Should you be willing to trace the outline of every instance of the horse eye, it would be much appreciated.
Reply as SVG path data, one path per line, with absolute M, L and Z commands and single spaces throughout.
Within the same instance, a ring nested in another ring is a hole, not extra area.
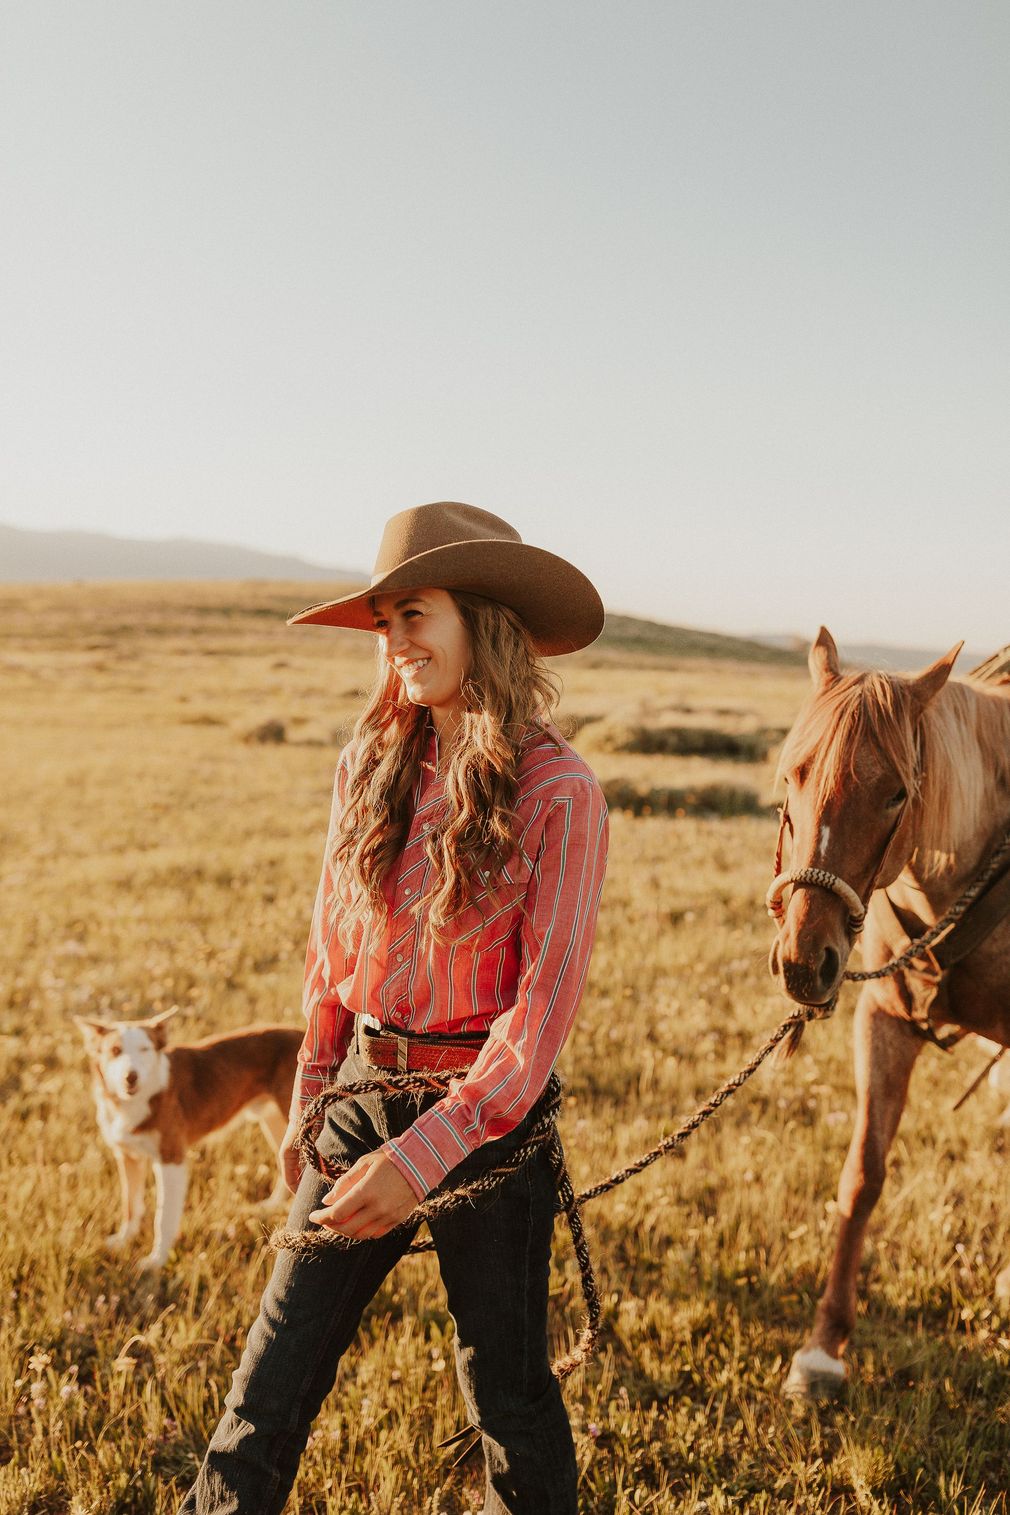
M 905 803 L 907 799 L 907 793 L 905 789 L 901 788 L 887 800 L 887 808 L 894 809 Z

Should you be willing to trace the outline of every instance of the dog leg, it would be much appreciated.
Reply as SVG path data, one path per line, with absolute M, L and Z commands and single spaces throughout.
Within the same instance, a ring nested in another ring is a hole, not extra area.
M 116 1147 L 114 1151 L 120 1178 L 122 1205 L 122 1220 L 119 1230 L 104 1239 L 105 1248 L 112 1251 L 122 1250 L 136 1238 L 142 1222 L 144 1212 L 145 1164 L 143 1159 Z
M 252 1112 L 268 1141 L 275 1157 L 287 1129 L 288 1122 L 286 1116 L 272 1100 L 263 1100 L 254 1106 Z M 282 1175 L 278 1172 L 273 1189 L 268 1197 L 254 1206 L 257 1212 L 264 1213 L 282 1208 L 286 1210 L 290 1204 L 291 1195 Z
M 187 1183 L 187 1170 L 185 1162 L 177 1163 L 155 1163 L 155 1173 L 157 1204 L 154 1248 L 142 1261 L 140 1266 L 143 1271 L 159 1270 L 163 1267 L 178 1235 Z

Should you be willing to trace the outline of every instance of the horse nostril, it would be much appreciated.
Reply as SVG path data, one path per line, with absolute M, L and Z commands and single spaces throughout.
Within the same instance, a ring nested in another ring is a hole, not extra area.
M 771 948 L 769 955 L 769 967 L 770 973 L 773 978 L 778 978 L 781 970 L 779 942 L 777 937 Z
M 825 946 L 823 953 L 819 971 L 820 984 L 825 991 L 829 989 L 836 983 L 840 965 L 839 954 L 833 947 Z

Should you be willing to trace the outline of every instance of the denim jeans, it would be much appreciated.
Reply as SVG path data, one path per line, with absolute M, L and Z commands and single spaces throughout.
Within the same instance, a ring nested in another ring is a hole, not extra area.
M 454 1352 L 458 1379 L 469 1418 L 481 1430 L 486 1469 L 485 1515 L 572 1515 L 577 1509 L 575 1456 L 569 1422 L 558 1385 L 550 1371 L 547 1344 L 548 1278 L 556 1187 L 546 1157 L 540 1152 L 484 1199 L 462 1205 L 430 1224 L 455 1331 Z M 313 1419 L 333 1385 L 340 1357 L 353 1340 L 363 1311 L 413 1237 L 408 1231 L 363 1242 L 347 1250 L 328 1249 L 319 1257 L 301 1261 L 288 1252 L 279 1255 L 196 1482 L 178 1515 L 279 1515 L 294 1482 Z M 367 1095 L 331 1103 L 318 1144 L 323 1157 L 348 1165 L 408 1128 L 420 1108 L 415 1097 Z M 537 1105 L 513 1132 L 472 1152 L 449 1176 L 450 1185 L 470 1179 L 497 1163 L 524 1138 L 540 1110 Z M 306 1168 L 290 1212 L 288 1227 L 302 1230 L 330 1184 Z M 340 1083 L 370 1077 L 374 1071 L 352 1052 L 340 1068 Z

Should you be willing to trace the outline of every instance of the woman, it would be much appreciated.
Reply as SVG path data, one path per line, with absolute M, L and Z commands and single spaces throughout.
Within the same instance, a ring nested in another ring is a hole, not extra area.
M 402 512 L 388 523 L 369 590 L 307 609 L 291 620 L 370 629 L 377 637 L 378 677 L 337 771 L 331 820 L 307 954 L 304 1007 L 308 1022 L 281 1163 L 294 1197 L 289 1226 L 328 1226 L 360 1243 L 306 1262 L 284 1252 L 277 1262 L 199 1476 L 181 1510 L 188 1515 L 265 1515 L 282 1510 L 310 1429 L 364 1309 L 417 1230 L 402 1224 L 431 1190 L 471 1180 L 515 1149 L 535 1124 L 545 1086 L 572 1024 L 588 966 L 606 860 L 607 810 L 598 783 L 548 719 L 558 690 L 541 657 L 585 647 L 602 630 L 603 609 L 595 589 L 572 564 L 524 543 L 503 520 L 467 505 L 442 502 Z M 576 1464 L 567 1413 L 548 1362 L 546 1317 L 555 1184 L 541 1153 L 501 1183 L 489 1202 L 453 1208 L 430 1224 L 454 1325 L 456 1367 L 468 1414 L 481 1431 L 487 1470 L 486 1512 L 575 1512 Z M 331 1103 L 317 1146 L 326 1160 L 349 1169 L 332 1185 L 300 1165 L 293 1141 L 302 1107 L 328 1084 L 374 1077 L 374 1068 L 463 1070 L 442 1096 L 358 1096 Z

